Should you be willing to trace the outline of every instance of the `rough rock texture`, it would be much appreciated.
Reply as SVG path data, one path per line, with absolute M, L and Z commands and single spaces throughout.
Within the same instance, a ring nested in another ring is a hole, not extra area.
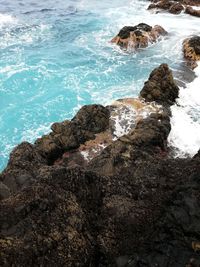
M 174 4 L 174 3 L 173 1 L 169 1 L 163 0 L 161 1 L 160 1 L 153 3 L 149 5 L 148 9 L 152 9 L 156 8 L 165 10 L 169 10 Z
M 148 9 L 159 9 L 168 11 L 173 14 L 179 14 L 183 11 L 185 10 L 186 13 L 191 15 L 199 17 L 200 15 L 200 14 L 199 10 L 194 9 L 192 6 L 200 6 L 200 4 L 199 0 L 189 1 L 191 0 L 175 0 L 177 1 L 171 0 L 163 0 L 159 1 L 155 0 L 157 1 L 152 1 L 150 2 L 154 2 L 148 6 Z
M 96 133 L 106 130 L 108 128 L 109 120 L 109 111 L 107 108 L 100 105 L 88 105 L 81 108 L 75 117 L 70 121 L 65 121 L 61 123 L 57 123 L 53 124 L 51 128 L 53 132 L 48 135 L 44 136 L 36 141 L 36 145 L 40 151 L 42 151 L 51 163 L 53 161 L 60 155 L 65 151 L 70 149 L 77 148 L 83 143 L 87 140 L 94 139 Z
M 167 64 L 162 64 L 157 68 L 152 71 L 147 82 L 145 82 L 144 86 L 140 93 L 140 96 L 144 98 L 147 101 L 155 101 L 164 106 L 169 105 L 170 105 L 175 102 L 176 98 L 178 97 L 179 89 L 177 85 L 175 84 L 172 73 Z
M 0 243 L 1 257 L 0 261 L 1 266 L 43 266 L 136 266 L 181 267 L 192 261 L 197 263 L 191 266 L 199 266 L 199 252 L 198 248 L 200 225 L 200 196 L 199 192 L 200 182 L 200 159 L 198 155 L 192 160 L 170 160 L 162 153 L 152 154 L 152 148 L 144 150 L 140 147 L 136 155 L 130 155 L 131 166 L 123 166 L 123 171 L 120 175 L 104 176 L 88 171 L 53 166 L 40 169 L 36 183 L 30 187 L 26 187 L 16 195 L 1 202 L 0 209 L 1 238 Z M 154 146 L 147 137 L 147 145 Z M 124 142 L 125 147 L 130 145 Z
M 152 72 L 149 79 L 161 92 L 162 98 L 157 99 L 165 105 L 164 112 L 153 113 L 148 117 L 139 121 L 132 131 L 113 142 L 88 164 L 86 168 L 55 165 L 49 166 L 49 155 L 46 150 L 44 154 L 38 141 L 35 146 L 24 142 L 13 151 L 7 168 L 1 176 L 0 191 L 3 198 L 0 203 L 0 266 L 9 266 L 24 267 L 28 266 L 105 267 L 199 267 L 200 259 L 200 150 L 193 159 L 172 159 L 168 158 L 167 138 L 171 128 L 170 124 L 169 107 L 175 100 L 177 94 L 171 93 L 177 88 L 174 84 L 170 69 L 164 64 Z M 57 135 L 62 139 L 62 132 L 66 137 L 66 129 L 70 122 L 73 126 L 71 131 L 79 143 L 107 128 L 109 113 L 108 109 L 101 106 L 86 106 L 81 109 L 72 121 L 52 125 L 53 139 Z M 31 174 L 32 181 L 23 179 L 24 173 Z M 14 181 L 5 185 L 10 173 Z M 73 132 L 77 122 L 80 132 Z M 12 184 L 17 184 L 18 188 L 11 188 Z M 21 171 L 22 179 L 17 180 Z M 94 111 L 95 119 L 91 116 Z
M 122 175 L 126 169 L 131 169 L 134 165 L 134 160 L 141 158 L 145 158 L 147 153 L 152 155 L 159 154 L 165 154 L 166 148 L 166 143 L 167 137 L 171 129 L 169 116 L 166 114 L 160 114 L 152 113 L 149 117 L 143 120 L 139 121 L 134 129 L 128 134 L 121 137 L 116 141 L 105 149 L 103 151 L 100 156 L 96 157 L 89 163 L 88 168 L 97 173 L 103 175 L 111 176 L 116 175 Z
M 176 4 L 171 5 L 169 9 L 169 12 L 173 14 L 179 14 L 184 10 L 184 6 L 183 5 L 179 3 L 174 3 Z
M 53 132 L 40 138 L 36 141 L 34 145 L 24 142 L 15 148 L 11 154 L 7 167 L 0 176 L 0 180 L 4 183 L 6 187 L 1 186 L 0 195 L 0 200 L 6 193 L 6 196 L 10 192 L 15 192 L 24 186 L 30 185 L 31 183 L 35 181 L 39 169 L 46 165 L 50 165 L 61 155 L 66 151 L 71 149 L 78 148 L 83 143 L 88 140 L 94 139 L 96 133 L 101 132 L 107 129 L 109 125 L 109 111 L 107 108 L 100 105 L 89 105 L 81 108 L 74 118 L 70 121 L 66 121 L 59 123 L 55 123 L 51 126 Z
M 193 36 L 193 37 L 185 39 L 183 42 L 183 50 L 184 56 L 187 61 L 188 65 L 193 69 L 197 66 L 197 61 L 199 61 L 200 59 L 200 36 Z
M 197 10 L 193 8 L 190 6 L 188 6 L 187 8 L 186 6 L 185 13 L 189 14 L 193 16 L 200 17 L 200 10 Z
M 126 49 L 129 48 L 136 49 L 142 47 L 147 47 L 149 43 L 151 43 L 156 42 L 159 37 L 167 34 L 167 33 L 161 26 L 157 25 L 153 27 L 150 26 L 144 23 L 141 23 L 135 26 L 126 26 L 121 29 L 116 37 L 114 37 L 110 42 L 115 43 L 121 47 Z
M 29 185 L 34 182 L 37 175 L 38 170 L 43 166 L 47 165 L 47 160 L 41 156 L 41 155 L 35 147 L 31 144 L 27 142 L 23 142 L 15 148 L 11 154 L 10 153 L 10 158 L 7 166 L 0 176 L 0 180 L 6 185 L 7 189 L 6 188 L 2 189 L 2 193 L 0 196 L 2 198 L 6 191 L 7 193 L 5 194 L 9 194 L 9 192 L 15 192 L 24 187 Z

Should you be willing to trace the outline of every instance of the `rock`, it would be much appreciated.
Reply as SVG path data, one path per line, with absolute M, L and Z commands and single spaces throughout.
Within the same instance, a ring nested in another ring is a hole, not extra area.
M 135 26 L 126 26 L 121 29 L 117 36 L 112 39 L 110 42 L 115 43 L 121 47 L 126 49 L 129 47 L 134 49 L 142 47 L 147 47 L 149 43 L 151 43 L 157 41 L 158 37 L 161 36 L 166 35 L 167 33 L 161 26 L 157 25 L 153 27 L 150 26 L 144 23 L 141 23 Z
M 108 267 L 136 267 L 141 266 L 156 267 L 168 267 L 199 266 L 200 200 L 200 151 L 192 158 L 185 159 L 169 158 L 167 144 L 167 139 L 171 128 L 169 107 L 175 100 L 178 94 L 178 89 L 173 80 L 172 72 L 165 63 L 152 72 L 141 93 L 149 101 L 155 101 L 164 105 L 162 109 L 137 122 L 133 130 L 114 141 L 111 140 L 109 145 L 84 168 L 71 163 L 71 166 L 49 165 L 50 161 L 51 145 L 43 152 L 44 140 L 33 145 L 25 142 L 20 145 L 12 152 L 8 166 L 1 175 L 0 194 L 4 199 L 0 201 L 0 249 L 1 253 L 0 266 L 14 266 L 18 267 L 33 266 Z M 93 106 L 84 106 L 71 121 L 53 124 L 49 138 L 62 150 L 72 146 L 67 140 L 71 138 L 73 146 L 90 147 L 91 141 L 80 146 L 81 142 L 94 137 L 93 141 L 98 143 L 105 139 L 104 131 L 108 131 L 111 107 Z M 125 101 L 133 104 L 140 108 L 142 104 L 128 99 Z M 152 92 L 156 88 L 159 94 Z M 63 154 L 68 153 L 72 153 L 72 149 Z
M 7 167 L 0 176 L 0 179 L 13 193 L 16 192 L 25 186 L 31 185 L 35 181 L 38 171 L 43 167 L 47 165 L 51 165 L 65 152 L 77 148 L 87 140 L 95 139 L 95 134 L 102 132 L 108 128 L 109 124 L 109 109 L 100 105 L 89 105 L 81 108 L 75 117 L 70 121 L 65 121 L 61 123 L 56 123 L 52 125 L 52 132 L 49 134 L 37 139 L 34 145 L 24 142 L 15 148 L 11 154 L 9 162 Z M 7 196 L 7 194 L 3 194 L 2 196 Z
M 1 182 L 0 183 L 0 200 L 1 200 L 10 196 L 10 191 L 8 187 L 4 184 Z
M 84 191 L 84 184 L 90 183 L 86 176 L 77 170 L 67 172 L 63 169 L 53 168 L 47 168 L 42 174 L 42 181 L 38 182 L 33 187 L 28 187 L 12 199 L 12 205 L 9 199 L 5 200 L 1 205 L 0 211 L 1 215 L 0 222 L 2 227 L 1 232 L 0 248 L 1 252 L 0 266 L 11 266 L 13 265 L 22 267 L 28 266 L 89 266 L 92 262 L 95 245 L 94 239 L 88 227 L 92 227 L 89 223 L 87 216 L 89 215 L 84 206 L 84 202 L 91 193 L 88 191 Z M 98 197 L 93 187 L 93 191 L 94 197 Z M 73 185 L 75 192 L 79 194 L 73 194 Z M 90 219 L 94 220 L 92 212 Z M 86 190 L 92 189 L 86 186 Z M 83 199 L 80 201 L 79 195 Z M 68 190 L 70 184 L 71 189 Z M 16 225 L 15 229 L 12 225 Z
M 190 6 L 187 6 L 185 10 L 185 13 L 189 14 L 193 16 L 200 17 L 200 10 L 197 10 Z
M 200 4 L 199 0 L 192 0 L 194 1 L 186 0 L 175 0 L 177 1 L 171 0 L 163 0 L 159 1 L 152 1 L 153 3 L 148 6 L 148 10 L 153 9 L 159 9 L 168 11 L 173 14 L 180 14 L 181 12 L 181 11 L 185 10 L 185 13 L 195 16 L 199 17 L 200 15 L 200 11 L 197 9 L 193 8 L 193 6 L 200 6 Z
M 161 1 L 159 1 L 155 3 L 149 5 L 148 8 L 148 9 L 152 9 L 156 8 L 165 10 L 169 10 L 174 4 L 174 3 L 173 1 L 163 0 Z
M 77 168 L 70 169 L 54 166 L 42 168 L 38 174 L 37 181 L 34 185 L 25 188 L 16 195 L 14 195 L 0 203 L 0 213 L 1 235 L 0 246 L 1 252 L 0 265 L 5 266 L 51 266 L 137 266 L 180 267 L 199 262 L 198 248 L 200 220 L 199 210 L 200 206 L 200 196 L 199 191 L 200 183 L 199 156 L 192 159 L 169 159 L 165 157 L 156 157 L 152 154 L 147 153 L 145 157 L 141 157 L 137 153 L 131 165 L 124 166 L 124 172 L 120 175 L 109 176 L 99 175 L 89 170 L 81 170 Z
M 108 128 L 109 122 L 109 110 L 101 105 L 88 105 L 82 107 L 74 118 L 70 121 L 65 121 L 61 123 L 54 123 L 51 128 L 53 132 L 48 135 L 44 136 L 36 141 L 36 145 L 39 150 L 45 153 L 45 157 L 47 157 L 50 164 L 60 157 L 64 152 L 69 150 L 78 148 L 81 144 L 88 140 L 95 138 L 95 134 L 103 131 Z
M 100 105 L 86 105 L 81 108 L 76 115 L 72 120 L 72 122 L 74 122 L 78 125 L 80 125 L 82 130 L 89 131 L 95 134 L 104 131 L 108 128 L 109 122 L 109 111 L 107 108 Z
M 154 101 L 164 106 L 171 105 L 176 102 L 176 98 L 178 98 L 179 90 L 178 86 L 175 83 L 172 75 L 172 71 L 169 68 L 167 64 L 161 64 L 160 66 L 152 71 L 149 77 L 148 81 L 146 81 L 143 88 L 140 93 L 140 96 L 145 99 L 145 101 L 149 102 Z
M 170 125 L 170 119 L 167 113 L 160 114 L 152 113 L 149 117 L 138 122 L 133 130 L 128 134 L 121 137 L 106 148 L 103 151 L 100 155 L 95 158 L 88 164 L 88 168 L 93 171 L 101 175 L 111 176 L 116 175 L 121 175 L 129 171 L 135 160 L 138 159 L 142 160 L 142 159 L 156 154 L 159 155 L 163 153 L 164 156 L 166 149 L 166 141 L 171 128 Z
M 0 180 L 8 187 L 11 192 L 15 192 L 17 191 L 25 185 L 29 185 L 34 181 L 37 174 L 38 169 L 43 166 L 47 164 L 47 161 L 42 157 L 37 149 L 31 144 L 27 142 L 23 142 L 14 149 L 10 155 L 10 158 L 7 166 L 0 176 Z
M 179 3 L 174 3 L 176 4 L 171 5 L 169 9 L 169 12 L 173 14 L 179 14 L 184 10 L 184 6 L 183 5 Z
M 184 56 L 187 61 L 188 64 L 193 70 L 197 65 L 196 61 L 199 61 L 200 59 L 200 36 L 193 36 L 193 37 L 185 39 L 183 42 L 183 50 Z

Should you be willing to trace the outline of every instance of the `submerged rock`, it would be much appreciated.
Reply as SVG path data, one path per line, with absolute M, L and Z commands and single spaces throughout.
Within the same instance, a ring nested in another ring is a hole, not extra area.
M 183 50 L 184 56 L 187 61 L 188 65 L 193 69 L 197 66 L 197 61 L 199 61 L 200 59 L 200 36 L 193 36 L 193 37 L 185 39 L 183 42 Z
M 167 34 L 167 33 L 161 26 L 157 25 L 153 27 L 150 26 L 144 23 L 141 23 L 135 26 L 126 26 L 121 29 L 117 36 L 112 39 L 111 42 L 116 44 L 123 48 L 127 49 L 128 47 L 134 49 L 147 47 L 149 43 L 151 43 L 156 42 L 159 36 L 162 36 Z

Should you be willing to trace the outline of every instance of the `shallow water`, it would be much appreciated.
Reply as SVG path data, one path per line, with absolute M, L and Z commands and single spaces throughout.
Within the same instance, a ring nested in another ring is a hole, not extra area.
M 25 140 L 32 142 L 38 137 L 49 131 L 52 122 L 61 121 L 67 118 L 71 118 L 82 105 L 94 103 L 105 104 L 119 98 L 137 96 L 152 69 L 156 67 L 161 63 L 168 63 L 173 70 L 179 69 L 182 63 L 181 44 L 183 39 L 189 35 L 200 33 L 199 19 L 185 14 L 176 16 L 169 14 L 153 14 L 145 10 L 147 1 L 109 0 L 96 1 L 92 0 L 62 0 L 38 2 L 37 0 L 0 0 L 0 136 L 1 140 L 0 147 L 0 170 L 6 165 L 9 153 L 15 145 Z M 173 108 L 172 131 L 170 137 L 170 143 L 176 147 L 178 156 L 184 156 L 187 150 L 192 156 L 200 146 L 200 107 L 199 101 L 192 101 L 198 98 L 200 92 L 197 88 L 199 84 L 197 79 L 187 88 L 181 90 L 180 107 Z M 134 25 L 143 22 L 153 25 L 160 24 L 170 33 L 168 37 L 145 49 L 141 50 L 137 53 L 125 53 L 115 46 L 110 44 L 109 40 L 125 25 Z M 187 136 L 182 134 L 187 127 Z M 179 126 L 175 125 L 178 120 Z

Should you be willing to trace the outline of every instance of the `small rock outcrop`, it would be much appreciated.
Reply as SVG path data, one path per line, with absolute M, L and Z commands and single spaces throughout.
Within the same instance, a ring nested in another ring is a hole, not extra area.
M 200 6 L 200 2 L 198 0 L 194 1 L 186 0 L 175 0 L 177 1 L 171 0 L 160 0 L 162 1 L 152 0 L 153 3 L 148 6 L 148 10 L 154 9 L 158 9 L 167 11 L 173 14 L 179 14 L 183 11 L 185 11 L 185 13 L 195 16 L 200 17 L 200 11 L 193 6 Z
M 193 36 L 193 37 L 185 39 L 183 42 L 183 49 L 184 57 L 187 61 L 188 65 L 193 69 L 197 66 L 197 61 L 200 61 L 200 36 Z
M 188 6 L 187 6 L 185 10 L 185 13 L 189 14 L 193 16 L 200 17 L 200 10 L 198 9 L 199 10 L 192 8 L 194 7 Z
M 179 14 L 184 10 L 184 6 L 183 5 L 179 3 L 174 3 L 176 4 L 171 5 L 169 9 L 169 12 L 173 14 Z
M 81 108 L 75 117 L 70 121 L 65 121 L 61 123 L 56 123 L 51 126 L 52 132 L 48 135 L 44 136 L 36 141 L 36 146 L 41 152 L 46 154 L 45 155 L 51 163 L 52 162 L 65 151 L 76 148 L 78 148 L 80 144 L 84 143 L 85 141 L 90 140 L 95 138 L 95 134 L 103 131 L 107 129 L 109 124 L 109 111 L 107 108 L 100 105 L 88 105 Z
M 111 42 L 116 44 L 123 48 L 127 49 L 128 47 L 134 49 L 147 47 L 150 43 L 156 42 L 160 36 L 163 36 L 167 34 L 167 33 L 161 26 L 157 25 L 153 27 L 150 26 L 144 23 L 141 23 L 135 26 L 126 26 L 121 29 L 117 36 L 112 39 Z
M 146 100 L 148 102 L 154 101 L 164 106 L 173 104 L 178 97 L 179 91 L 179 89 L 175 82 L 173 78 L 172 72 L 169 68 L 167 64 L 162 64 L 157 68 L 152 71 L 149 77 L 148 81 L 146 81 L 143 88 L 140 93 L 140 96 Z

